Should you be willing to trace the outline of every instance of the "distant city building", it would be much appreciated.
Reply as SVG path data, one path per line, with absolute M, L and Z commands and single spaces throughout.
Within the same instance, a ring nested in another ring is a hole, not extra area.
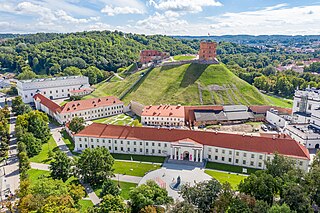
M 140 53 L 140 58 L 139 60 L 141 64 L 146 64 L 152 62 L 158 62 L 163 60 L 171 56 L 168 53 L 155 50 L 142 50 Z
M 57 122 L 61 124 L 66 123 L 70 121 L 75 117 L 81 117 L 85 120 L 92 120 L 124 113 L 123 112 L 124 108 L 123 102 L 117 98 L 112 96 L 103 97 L 99 98 L 94 98 L 85 100 L 73 101 L 69 102 L 62 106 L 60 106 L 51 100 L 41 94 L 37 94 L 34 96 L 34 100 L 36 108 L 37 109 L 42 111 L 54 118 Z
M 33 96 L 38 93 L 40 93 L 50 99 L 66 98 L 71 96 L 71 91 L 84 89 L 86 88 L 90 88 L 89 81 L 88 77 L 84 76 L 66 76 L 64 77 L 57 77 L 53 78 L 39 79 L 23 80 L 17 81 L 17 85 L 18 95 L 21 96 L 24 103 L 29 103 L 33 102 Z
M 145 106 L 142 112 L 141 117 L 141 121 L 143 125 L 162 126 L 184 126 L 185 122 L 185 114 L 184 107 L 179 105 L 175 106 L 167 105 L 160 105 L 156 106 L 148 105 L 150 106 Z
M 215 42 L 210 42 L 204 41 L 200 43 L 199 58 L 199 62 L 209 62 L 215 63 L 217 61 L 216 58 L 216 53 L 217 43 Z
M 93 92 L 93 89 L 89 88 L 83 88 L 85 89 L 74 90 L 70 91 L 70 95 L 73 96 L 79 96 L 81 97 L 89 94 Z
M 169 157 L 169 161 L 182 161 L 201 162 L 205 159 L 207 161 L 252 168 L 261 169 L 266 169 L 266 162 L 271 161 L 274 157 L 274 153 L 278 153 L 294 160 L 297 166 L 305 171 L 307 171 L 310 158 L 308 150 L 297 142 L 288 137 L 284 138 L 274 136 L 272 137 L 260 137 L 254 136 L 201 131 L 171 129 L 144 127 L 121 126 L 93 123 L 78 133 L 74 135 L 75 145 L 75 151 L 81 151 L 87 148 L 105 147 L 112 153 L 133 154 Z

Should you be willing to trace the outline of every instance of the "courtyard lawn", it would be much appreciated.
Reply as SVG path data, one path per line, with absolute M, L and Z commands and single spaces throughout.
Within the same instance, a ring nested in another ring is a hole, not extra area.
M 52 161 L 51 160 L 49 156 L 49 151 L 53 151 L 52 152 L 58 149 L 57 145 L 52 136 L 51 136 L 48 142 L 43 144 L 42 147 L 41 152 L 37 155 L 31 158 L 30 157 L 30 162 L 43 163 L 48 164 Z
M 79 203 L 81 207 L 80 208 L 80 212 L 83 213 L 87 212 L 87 209 L 94 206 L 94 205 L 91 200 L 87 200 L 81 199 L 83 200 L 79 200 Z
M 147 172 L 155 170 L 160 168 L 160 165 L 153 164 L 139 163 L 133 162 L 115 161 L 113 168 L 115 169 L 114 172 L 116 174 L 121 174 L 133 176 L 143 177 Z
M 177 55 L 172 58 L 177 61 L 186 60 L 191 60 L 196 58 L 196 56 L 190 55 Z
M 225 172 L 221 172 L 212 170 L 205 170 L 205 173 L 218 180 L 221 184 L 225 182 L 229 182 L 233 189 L 237 189 L 238 186 L 240 182 L 246 178 L 246 176 L 235 174 L 230 174 Z
M 63 130 L 61 133 L 63 141 L 64 141 L 66 145 L 72 153 L 73 153 L 73 152 L 75 145 L 73 140 L 70 136 L 66 131 L 67 130 Z
M 50 171 L 47 171 L 35 169 L 29 169 L 27 173 L 31 184 L 31 186 L 35 185 L 37 181 L 42 178 L 46 178 L 50 177 Z
M 253 173 L 259 169 L 249 168 L 238 166 L 225 164 L 213 162 L 209 162 L 206 164 L 206 168 L 211 169 L 224 171 L 238 173 L 242 174 L 243 168 L 247 169 L 247 174 L 249 174 Z
M 93 122 L 98 123 L 110 124 L 117 125 L 133 125 L 135 120 L 139 121 L 137 120 L 139 119 L 134 119 L 129 116 L 128 116 L 124 114 L 120 114 L 120 115 L 113 116 L 99 119 L 95 120 L 93 120 Z
M 125 200 L 128 200 L 129 198 L 129 193 L 131 189 L 131 188 L 135 188 L 138 185 L 135 183 L 124 182 L 120 181 L 121 195 Z M 97 186 L 93 186 L 94 191 L 96 194 L 96 195 L 100 197 L 100 193 L 102 190 L 102 185 L 95 185 Z M 117 185 L 118 185 L 118 181 L 114 180 L 111 180 Z
M 165 157 L 155 156 L 149 156 L 139 155 L 123 154 L 111 153 L 114 159 L 125 160 L 129 160 L 145 162 L 163 163 L 165 159 Z

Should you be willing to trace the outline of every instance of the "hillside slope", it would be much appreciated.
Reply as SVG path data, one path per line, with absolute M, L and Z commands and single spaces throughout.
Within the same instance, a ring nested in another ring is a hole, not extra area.
M 180 66 L 170 66 L 158 67 L 154 69 L 127 95 L 122 99 L 126 103 L 134 100 L 144 104 L 176 104 L 189 105 L 212 104 L 221 105 L 233 104 L 256 105 L 278 105 L 290 107 L 285 101 L 275 103 L 269 98 L 261 93 L 254 87 L 239 78 L 235 75 L 222 64 L 216 65 L 185 64 Z M 118 96 L 124 92 L 124 90 L 128 88 L 128 84 L 133 84 L 138 78 L 139 73 L 127 77 L 125 80 L 98 85 L 97 89 L 92 96 L 101 95 L 101 89 L 105 95 L 114 95 Z

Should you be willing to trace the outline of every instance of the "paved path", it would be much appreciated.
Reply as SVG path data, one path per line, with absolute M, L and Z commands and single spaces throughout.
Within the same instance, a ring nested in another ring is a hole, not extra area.
M 55 125 L 51 124 L 49 126 L 53 137 L 60 150 L 66 153 L 68 155 L 66 156 L 72 157 L 74 156 L 64 142 L 62 138 L 62 136 L 60 132 L 62 129 L 62 127 L 56 127 Z M 100 203 L 100 199 L 95 193 L 90 185 L 82 183 L 82 184 L 85 188 L 86 192 L 87 192 L 88 196 L 95 206 L 96 205 Z M 34 166 L 36 166 L 35 164 Z
M 114 75 L 115 76 L 121 80 L 124 80 L 124 78 L 123 78 L 117 73 L 113 73 Z
M 38 163 L 30 162 L 30 165 L 32 169 L 44 170 L 45 171 L 50 171 L 50 167 L 49 169 L 50 165 L 48 164 Z
M 124 182 L 137 183 L 137 184 L 141 181 L 142 177 L 132 176 L 120 174 L 115 174 L 115 177 L 110 178 L 113 180 L 118 180 Z
M 4 191 L 9 189 L 12 194 L 14 195 L 16 190 L 19 189 L 20 178 L 19 174 L 19 162 L 17 154 L 18 154 L 17 149 L 17 141 L 15 135 L 15 123 L 16 117 L 13 116 L 13 114 L 10 114 L 10 134 L 11 136 L 9 145 L 9 149 L 8 158 L 6 162 L 6 165 L 1 167 L 0 170 L 1 170 L 0 174 L 1 178 L 1 189 L 0 187 L 2 199 L 0 200 L 4 199 Z

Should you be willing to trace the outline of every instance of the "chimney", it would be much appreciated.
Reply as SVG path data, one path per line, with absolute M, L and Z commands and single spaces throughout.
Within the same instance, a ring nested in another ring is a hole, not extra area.
M 275 134 L 274 136 L 273 134 L 272 139 L 274 139 L 275 141 L 276 137 Z

